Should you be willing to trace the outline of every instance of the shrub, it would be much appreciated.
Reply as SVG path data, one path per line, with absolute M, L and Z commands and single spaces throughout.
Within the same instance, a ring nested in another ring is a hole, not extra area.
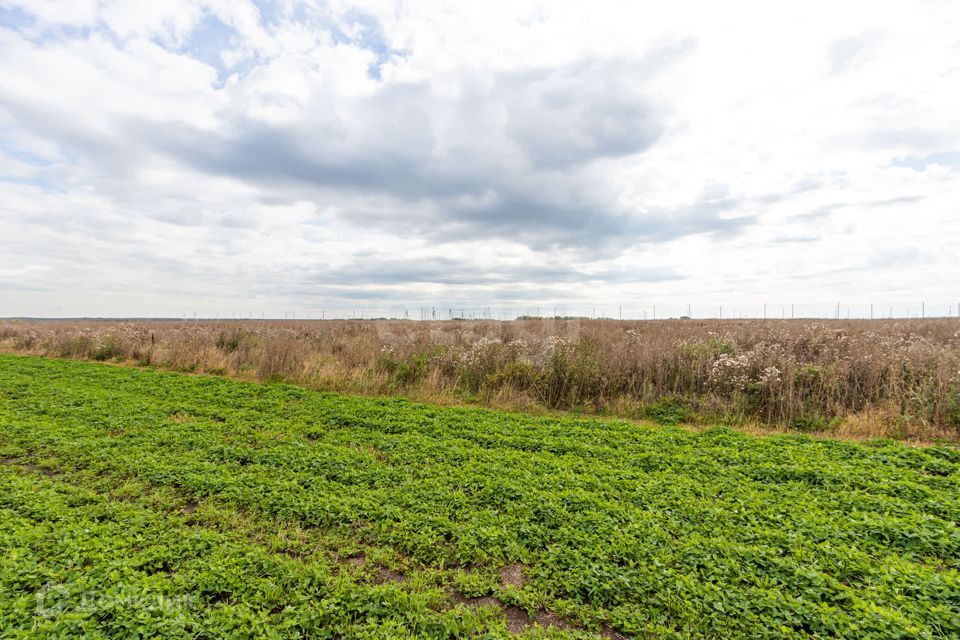
M 681 398 L 669 397 L 644 407 L 643 416 L 663 425 L 675 425 L 691 421 L 691 413 Z
M 99 361 L 105 361 L 114 357 L 116 353 L 113 340 L 108 338 L 102 341 L 95 350 L 92 355 L 92 359 Z
M 237 350 L 246 337 L 246 332 L 220 332 L 217 337 L 215 343 L 218 348 L 228 353 L 232 353 Z
M 427 369 L 427 358 L 421 354 L 415 354 L 408 357 L 399 357 L 392 354 L 386 353 L 380 356 L 379 367 L 386 372 L 394 384 L 401 387 L 411 386 L 422 379 Z
M 945 422 L 950 426 L 960 428 L 960 385 L 956 385 L 949 390 L 947 396 L 945 416 Z

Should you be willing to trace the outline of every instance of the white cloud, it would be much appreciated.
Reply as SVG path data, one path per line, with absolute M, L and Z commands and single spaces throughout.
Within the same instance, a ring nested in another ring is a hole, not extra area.
M 362 305 L 394 313 L 404 305 L 498 305 L 519 312 L 538 304 L 581 311 L 622 305 L 634 315 L 659 303 L 661 310 L 773 304 L 898 303 L 952 299 L 960 273 L 954 257 L 960 230 L 960 6 L 952 2 L 675 3 L 656 7 L 609 2 L 402 2 L 260 3 L 193 0 L 146 3 L 7 1 L 0 9 L 0 315 L 34 315 L 227 313 L 239 309 L 352 309 Z

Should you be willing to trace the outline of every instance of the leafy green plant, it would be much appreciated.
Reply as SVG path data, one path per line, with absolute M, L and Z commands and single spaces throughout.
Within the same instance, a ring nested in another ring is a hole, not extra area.
M 663 425 L 675 425 L 689 422 L 691 418 L 691 412 L 682 399 L 669 397 L 653 403 L 644 408 L 643 416 Z
M 514 632 L 528 638 L 668 637 L 689 638 L 920 638 L 934 640 L 960 638 L 960 450 L 945 446 L 913 448 L 888 440 L 861 445 L 802 436 L 751 437 L 723 427 L 696 433 L 677 428 L 422 405 L 395 398 L 355 397 L 268 384 L 0 354 L 0 637 L 507 638 Z
M 802 433 L 823 432 L 828 432 L 837 429 L 843 422 L 842 418 L 836 417 L 827 417 L 818 415 L 812 416 L 798 416 L 793 419 L 790 424 L 791 428 Z

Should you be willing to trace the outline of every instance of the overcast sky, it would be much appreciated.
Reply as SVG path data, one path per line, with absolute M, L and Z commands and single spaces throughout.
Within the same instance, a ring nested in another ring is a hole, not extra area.
M 692 304 L 696 316 L 759 308 L 765 301 L 777 316 L 791 303 L 825 311 L 840 301 L 864 314 L 867 304 L 943 314 L 960 295 L 960 2 L 580 2 L 308 2 L 223 0 L 0 0 L 0 316 L 129 316 L 339 314 L 356 312 L 419 316 L 419 307 L 488 306 L 515 314 L 541 308 L 638 316 L 656 303 L 662 316 Z

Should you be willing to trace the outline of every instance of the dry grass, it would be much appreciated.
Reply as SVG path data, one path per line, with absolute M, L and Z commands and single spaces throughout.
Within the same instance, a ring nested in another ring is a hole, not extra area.
M 638 321 L 533 319 L 508 322 L 486 321 L 243 321 L 208 322 L 0 321 L 0 347 L 5 351 L 128 363 L 182 371 L 228 375 L 247 379 L 278 380 L 351 393 L 403 394 L 416 399 L 452 403 L 477 403 L 526 411 L 569 410 L 671 423 L 722 423 L 757 431 L 792 430 L 856 439 L 888 437 L 929 441 L 960 438 L 960 321 L 947 319 L 879 321 Z

